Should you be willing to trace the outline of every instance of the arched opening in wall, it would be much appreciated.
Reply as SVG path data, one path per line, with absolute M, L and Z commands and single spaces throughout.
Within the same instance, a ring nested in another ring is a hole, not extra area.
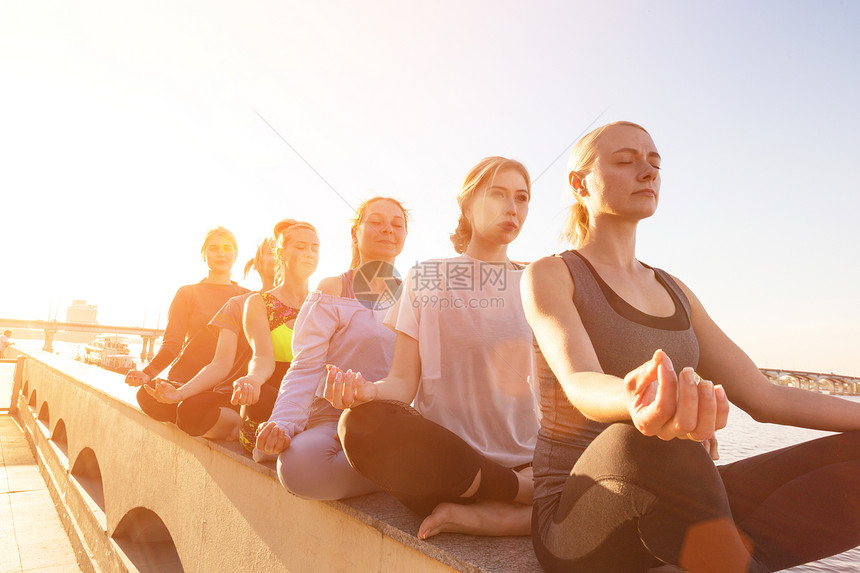
M 92 503 L 100 509 L 102 513 L 105 511 L 105 505 L 104 492 L 101 471 L 94 451 L 90 448 L 84 448 L 78 455 L 72 468 L 71 475 Z
M 22 390 L 22 394 L 23 396 L 27 396 L 29 392 L 29 380 L 25 380 L 23 384 Z
M 50 420 L 49 407 L 47 401 L 42 404 L 38 414 L 37 419 L 44 424 L 46 428 L 49 426 Z
M 66 469 L 68 465 L 67 457 L 68 459 L 68 441 L 65 423 L 62 419 L 59 419 L 56 424 L 51 435 L 50 440 L 63 455 L 65 458 Z
M 36 407 L 37 400 L 37 396 L 36 391 L 34 388 L 31 393 L 29 398 L 28 405 L 29 407 L 34 408 Z
M 112 537 L 126 556 L 140 572 L 162 572 L 179 573 L 184 571 L 176 548 L 168 529 L 156 513 L 143 507 L 137 507 L 128 512 L 122 519 L 113 533 Z

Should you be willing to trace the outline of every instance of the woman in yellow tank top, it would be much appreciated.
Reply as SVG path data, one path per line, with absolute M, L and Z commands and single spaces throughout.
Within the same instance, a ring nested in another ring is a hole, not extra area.
M 242 414 L 246 421 L 240 435 L 240 440 L 245 448 L 251 451 L 254 445 L 256 426 L 269 418 L 280 387 L 281 381 L 292 359 L 292 329 L 302 304 L 308 294 L 308 280 L 316 269 L 319 258 L 319 238 L 315 228 L 310 223 L 287 220 L 276 226 L 284 229 L 278 235 L 277 255 L 281 282 L 279 286 L 265 293 L 252 295 L 246 302 L 243 323 L 245 334 L 253 351 L 247 375 L 235 381 L 233 387 L 232 404 L 243 405 Z

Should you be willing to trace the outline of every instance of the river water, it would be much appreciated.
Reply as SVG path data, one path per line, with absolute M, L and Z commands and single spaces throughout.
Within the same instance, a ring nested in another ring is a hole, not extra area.
M 719 464 L 727 463 L 830 434 L 826 432 L 768 424 L 757 423 L 748 415 L 737 407 L 732 407 L 727 427 L 718 433 L 720 456 Z M 849 573 L 860 572 L 860 548 L 856 548 L 842 554 L 819 561 L 795 567 L 787 570 L 796 573 Z M 73 358 L 77 353 L 80 345 L 69 343 L 55 343 L 54 348 L 56 353 Z M 136 338 L 129 338 L 130 353 L 139 361 L 141 344 Z M 22 345 L 34 349 L 41 347 L 41 341 L 21 341 Z M 860 397 L 846 397 L 842 399 L 860 401 Z M 827 519 L 827 515 L 820 518 Z

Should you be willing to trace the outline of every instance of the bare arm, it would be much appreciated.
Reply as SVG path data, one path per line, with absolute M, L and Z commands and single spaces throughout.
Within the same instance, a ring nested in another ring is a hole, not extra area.
M 624 381 L 617 377 L 604 374 L 578 312 L 573 302 L 574 284 L 563 260 L 559 257 L 546 257 L 534 262 L 527 267 L 522 278 L 522 297 L 526 317 L 533 330 L 540 349 L 568 398 L 586 417 L 599 422 L 612 422 L 630 419 L 624 393 Z
M 215 352 L 212 361 L 201 369 L 196 375 L 178 390 L 183 400 L 199 393 L 210 390 L 227 377 L 235 361 L 238 337 L 235 333 L 227 329 L 220 329 Z
M 605 423 L 629 420 L 645 435 L 656 435 L 663 439 L 685 437 L 700 440 L 711 438 L 715 430 L 725 426 L 728 410 L 725 392 L 706 381 L 697 382 L 694 371 L 686 368 L 677 378 L 669 358 L 659 349 L 651 359 L 626 375 L 623 379 L 603 373 L 589 336 L 573 302 L 574 285 L 563 259 L 549 256 L 533 263 L 524 272 L 522 287 L 524 309 L 542 353 L 570 402 L 588 418 Z
M 235 404 L 254 404 L 259 398 L 259 391 L 262 386 L 274 372 L 275 366 L 274 353 L 265 305 L 262 297 L 258 294 L 254 294 L 247 299 L 243 316 L 243 323 L 244 331 L 253 352 L 252 358 L 249 362 L 247 375 L 233 382 L 234 390 L 231 401 Z
M 715 323 L 707 313 L 698 298 L 679 280 L 675 279 L 684 291 L 691 303 L 693 325 L 700 347 L 699 371 L 704 376 L 723 384 L 730 400 L 758 421 L 829 431 L 848 431 L 860 429 L 860 404 L 834 397 L 795 388 L 784 387 L 773 384 L 761 373 L 752 361 Z

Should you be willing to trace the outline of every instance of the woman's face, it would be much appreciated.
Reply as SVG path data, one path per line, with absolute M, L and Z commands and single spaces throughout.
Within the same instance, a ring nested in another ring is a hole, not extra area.
M 203 258 L 210 270 L 214 272 L 229 272 L 232 268 L 236 258 L 237 254 L 232 242 L 227 238 L 219 234 L 215 234 L 209 238 L 205 246 Z
M 477 237 L 490 243 L 507 245 L 517 237 L 528 214 L 530 195 L 525 179 L 521 173 L 515 169 L 502 169 L 481 189 L 477 190 L 474 196 L 464 211 L 471 224 L 473 241 Z
M 363 219 L 355 231 L 354 239 L 357 243 L 362 262 L 377 260 L 391 260 L 402 252 L 407 234 L 406 218 L 400 206 L 389 200 L 377 200 L 367 206 Z
M 265 277 L 274 278 L 276 271 L 277 258 L 270 248 L 265 248 L 261 254 L 260 263 L 260 272 L 261 276 Z
M 640 129 L 628 126 L 614 126 L 605 131 L 599 139 L 597 145 L 596 161 L 592 169 L 585 177 L 585 192 L 590 211 L 596 215 L 607 214 L 623 216 L 638 220 L 653 215 L 657 207 L 661 183 L 659 170 L 661 159 L 649 134 Z
M 315 272 L 319 259 L 319 239 L 317 233 L 307 228 L 299 228 L 288 232 L 288 238 L 287 243 L 281 251 L 281 259 L 288 273 L 304 279 L 309 277 Z

